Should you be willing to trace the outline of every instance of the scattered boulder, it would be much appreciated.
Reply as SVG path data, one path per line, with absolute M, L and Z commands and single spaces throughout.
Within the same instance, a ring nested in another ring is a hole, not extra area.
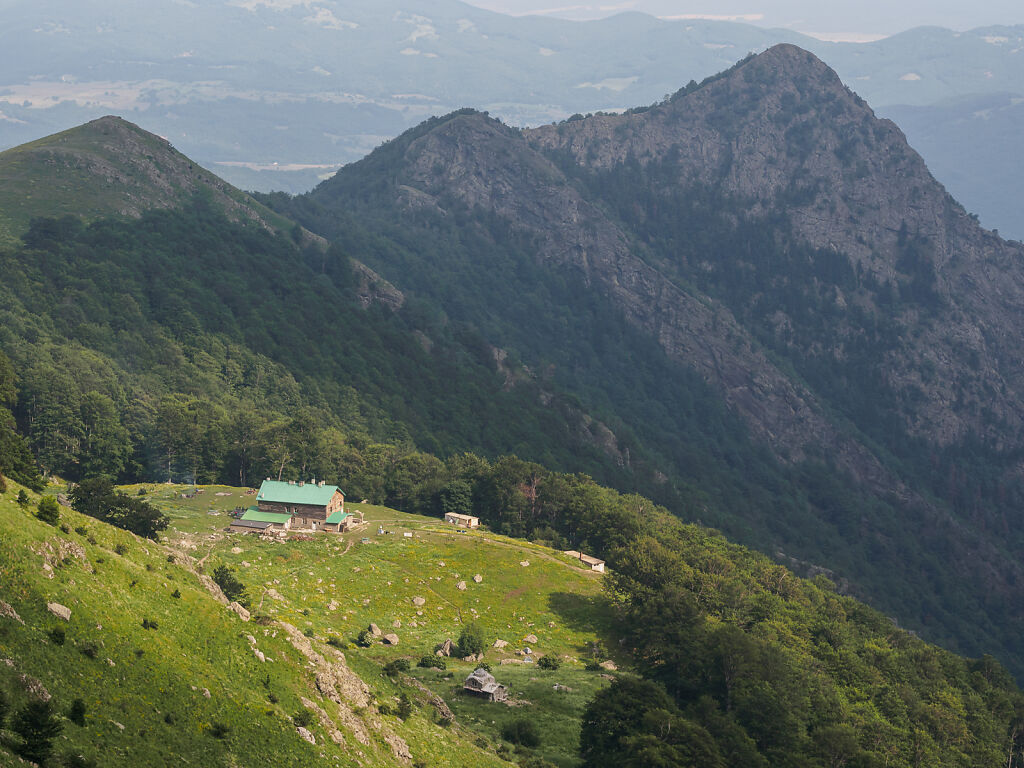
M 335 611 L 341 606 L 336 600 L 332 599 L 328 605 L 328 609 L 331 611 Z
M 306 741 L 314 745 L 316 744 L 316 740 L 314 735 L 308 730 L 304 727 L 298 725 L 297 730 L 298 734 Z
M 465 581 L 463 580 L 464 581 L 459 581 L 456 586 L 458 590 L 463 591 L 467 590 L 467 585 Z
M 266 660 L 265 654 L 257 648 L 254 647 L 253 650 L 255 657 L 261 662 L 265 662 Z
M 396 634 L 392 633 L 388 633 L 383 636 L 383 640 L 386 644 L 394 646 L 399 644 L 399 638 Z
M 232 547 L 231 552 L 234 554 L 240 554 L 243 552 L 242 548 L 235 546 L 236 547 Z
M 482 582 L 483 578 L 481 574 L 475 574 L 473 577 L 473 581 L 478 584 Z
M 530 634 L 524 637 L 524 642 L 528 643 L 532 645 L 536 645 L 539 641 L 536 635 Z
M 231 611 L 235 612 L 241 619 L 246 622 L 250 621 L 251 615 L 247 609 L 237 602 L 232 602 L 226 607 Z
M 371 622 L 368 628 L 369 632 L 375 637 L 380 637 L 384 634 L 377 624 Z
M 426 601 L 424 598 L 417 596 L 412 598 L 412 601 L 415 606 L 421 606 L 425 605 Z
M 209 689 L 204 687 L 200 689 L 201 693 L 202 693 L 203 697 L 208 699 L 211 698 L 211 694 L 209 690 Z
M 26 674 L 19 674 L 17 678 L 22 688 L 30 697 L 46 702 L 52 698 L 51 695 L 39 680 Z
M 392 622 L 392 627 L 396 629 L 401 628 L 402 624 L 400 620 L 396 619 Z
M 528 567 L 530 564 L 531 563 L 527 560 L 523 560 L 525 561 L 521 561 L 520 564 L 523 567 Z
M 451 656 L 454 644 L 450 638 L 438 645 L 435 649 L 436 655 L 447 657 Z
M 493 647 L 497 649 L 503 649 L 508 646 L 508 642 L 501 639 L 496 639 L 493 644 Z
M 483 658 L 483 653 L 476 654 L 471 654 L 465 657 L 463 657 L 463 661 L 469 662 L 473 663 L 481 661 Z
M 71 614 L 71 610 L 67 607 L 58 603 L 48 603 L 47 606 L 48 611 L 55 616 L 66 621 L 70 621 Z
M 285 598 L 278 592 L 275 589 L 271 588 L 267 590 L 266 595 L 272 599 L 279 601 L 284 601 Z
M 603 669 L 610 671 L 617 671 L 617 666 L 614 662 L 610 660 L 606 660 L 598 665 Z
M 0 617 L 9 618 L 23 625 L 24 625 L 24 621 L 20 617 L 13 607 L 0 599 Z

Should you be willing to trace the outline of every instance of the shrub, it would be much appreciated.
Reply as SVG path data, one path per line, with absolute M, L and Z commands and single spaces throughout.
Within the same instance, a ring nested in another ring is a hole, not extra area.
M 180 599 L 181 597 L 180 589 L 176 588 L 171 594 L 171 597 L 175 599 Z
M 347 643 L 340 637 L 336 635 L 331 635 L 327 640 L 327 644 L 328 644 L 336 648 L 343 649 L 347 647 Z
M 76 526 L 74 529 L 75 533 L 81 536 L 88 536 L 88 529 L 83 526 Z
M 538 660 L 537 664 L 540 669 L 555 671 L 562 665 L 560 661 L 556 656 L 548 654 L 543 656 Z
M 83 755 L 72 752 L 67 752 L 62 755 L 60 762 L 61 768 L 96 768 L 97 764 L 93 759 L 87 758 Z
M 270 691 L 267 696 L 269 702 L 273 704 L 278 704 L 279 698 L 275 693 Z
M 214 720 L 210 727 L 210 733 L 214 738 L 221 739 L 226 739 L 230 732 L 230 726 Z
M 16 714 L 9 727 L 21 738 L 21 743 L 16 748 L 16 753 L 24 759 L 45 766 L 53 752 L 53 742 L 63 729 L 63 725 L 54 713 L 52 700 L 48 701 L 35 700 L 30 702 Z
M 303 630 L 303 634 L 309 638 L 313 638 L 315 635 L 313 627 L 308 627 Z
M 0 730 L 2 730 L 9 708 L 9 704 L 6 698 L 4 691 L 0 688 Z
M 170 563 L 174 563 L 175 561 L 175 556 L 173 553 L 167 555 L 167 562 Z
M 502 738 L 514 744 L 536 749 L 540 744 L 540 738 L 535 725 L 531 719 L 520 717 L 506 724 L 501 731 Z
M 313 723 L 313 715 L 309 710 L 303 709 L 293 714 L 292 718 L 293 724 L 297 727 L 302 727 L 307 728 Z
M 60 508 L 56 500 L 50 496 L 44 496 L 38 502 L 36 514 L 37 518 L 51 525 L 56 526 L 59 521 Z
M 49 637 L 54 644 L 60 646 L 64 646 L 66 639 L 66 630 L 62 627 L 58 626 L 51 629 L 49 633 Z
M 59 527 L 62 533 L 66 534 L 70 534 L 71 530 L 70 526 L 69 526 L 65 523 L 61 523 Z
M 248 607 L 249 602 L 245 586 L 236 578 L 232 571 L 222 564 L 214 570 L 212 578 L 216 584 L 220 587 L 226 598 L 230 601 L 236 601 L 242 605 Z
M 587 661 L 585 665 L 585 670 L 592 672 L 601 671 L 600 663 L 596 659 L 592 659 Z
M 399 702 L 396 712 L 397 716 L 404 721 L 410 717 L 413 711 L 413 704 L 407 694 L 403 693 L 399 698 Z
M 446 671 L 447 667 L 445 660 L 441 657 L 433 655 L 424 655 L 417 663 L 417 667 L 424 668 L 434 668 Z
M 145 496 L 147 493 L 147 489 L 144 487 L 140 487 L 137 492 L 137 496 Z
M 118 543 L 115 547 L 115 553 L 120 556 L 126 555 L 127 550 L 127 546 L 122 543 Z
M 400 658 L 393 660 L 384 666 L 384 673 L 389 676 L 394 676 L 402 672 L 408 672 L 411 666 L 409 660 L 405 658 Z
M 75 698 L 68 710 L 67 719 L 80 727 L 85 727 L 85 720 L 86 706 L 84 702 L 81 698 Z
M 95 642 L 90 641 L 86 641 L 79 646 L 79 651 L 88 658 L 94 659 L 98 656 L 99 648 Z
M 16 502 L 23 508 L 29 505 L 30 500 L 27 494 L 24 489 L 20 489 L 18 493 L 16 498 Z
M 175 716 L 171 712 L 167 712 L 164 717 L 164 722 L 169 725 L 174 725 L 176 721 Z
M 158 629 L 158 622 L 155 620 L 151 620 L 145 617 L 142 621 L 142 627 L 145 629 L 151 629 L 155 630 Z
M 373 636 L 369 629 L 364 629 L 357 635 L 357 644 L 362 647 L 370 647 L 373 643 Z
M 482 629 L 475 623 L 469 623 L 463 630 L 457 642 L 458 656 L 463 657 L 482 653 L 485 647 L 485 643 Z

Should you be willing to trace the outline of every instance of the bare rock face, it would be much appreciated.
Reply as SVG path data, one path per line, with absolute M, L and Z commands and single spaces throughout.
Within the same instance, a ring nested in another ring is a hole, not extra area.
M 374 623 L 370 623 L 368 629 L 371 635 L 375 637 L 381 637 L 383 633 L 379 626 Z
M 383 635 L 383 640 L 386 644 L 390 645 L 395 646 L 399 644 L 399 638 L 397 634 L 391 633 Z
M 525 643 L 533 645 L 539 643 L 538 637 L 534 634 L 528 634 L 523 638 Z
M 461 591 L 465 591 L 467 589 L 467 585 L 465 581 L 461 580 L 457 583 L 456 588 Z
M 248 622 L 252 616 L 247 609 L 237 602 L 232 602 L 227 606 L 230 611 L 235 613 L 240 617 L 242 621 Z
M 412 598 L 413 604 L 418 607 L 425 605 L 426 601 L 424 598 L 417 596 Z
M 308 730 L 305 727 L 299 726 L 296 729 L 300 737 L 309 743 L 315 745 L 316 741 L 315 736 Z
M 65 621 L 70 621 L 71 615 L 71 609 L 58 603 L 47 603 L 47 610 L 56 617 L 64 620 Z
M 16 610 L 9 604 L 1 600 L 0 601 L 0 617 L 4 618 L 8 618 L 18 622 L 19 623 L 24 625 L 24 621 L 20 617 Z

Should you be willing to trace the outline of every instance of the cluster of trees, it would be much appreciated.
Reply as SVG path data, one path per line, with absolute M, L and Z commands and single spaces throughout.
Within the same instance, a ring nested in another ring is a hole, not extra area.
M 69 496 L 72 507 L 79 512 L 146 538 L 157 539 L 159 533 L 168 527 L 169 518 L 142 498 L 129 496 L 115 489 L 110 479 L 104 476 L 98 477 L 84 479 L 71 489 Z
M 607 765 L 744 766 L 981 766 L 1016 763 L 1024 754 L 1024 698 L 1007 671 L 990 657 L 969 661 L 921 641 L 876 611 L 836 593 L 824 576 L 812 582 L 795 578 L 791 572 L 708 531 L 655 515 L 640 536 L 607 554 L 613 567 L 607 591 L 617 605 L 622 636 L 644 679 L 621 678 L 591 701 L 584 718 L 580 750 L 586 768 Z

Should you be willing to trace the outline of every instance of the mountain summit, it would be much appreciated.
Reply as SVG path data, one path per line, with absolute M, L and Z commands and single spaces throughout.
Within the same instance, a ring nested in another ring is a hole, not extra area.
M 78 127 L 0 153 L 0 240 L 12 241 L 27 230 L 31 217 L 70 214 L 90 219 L 108 216 L 139 217 L 145 210 L 178 208 L 202 189 L 234 219 L 257 222 L 262 226 L 277 228 L 285 226 L 283 219 L 174 149 L 169 142 L 118 117 L 107 116 Z
M 938 183 L 892 121 L 882 120 L 817 57 L 793 45 L 778 45 L 650 107 L 575 118 L 536 129 L 518 131 L 473 110 L 462 110 L 409 131 L 325 182 L 295 207 L 306 226 L 336 236 L 355 218 L 391 233 L 399 217 L 418 230 L 421 253 L 392 251 L 368 260 L 397 284 L 443 300 L 447 310 L 485 330 L 492 344 L 514 349 L 596 407 L 615 413 L 666 460 L 657 471 L 702 486 L 693 457 L 694 424 L 685 407 L 703 384 L 742 422 L 749 438 L 805 482 L 811 466 L 832 468 L 862 492 L 859 502 L 848 492 L 825 493 L 817 480 L 801 492 L 815 515 L 809 546 L 802 515 L 785 522 L 774 500 L 736 512 L 745 522 L 715 521 L 737 536 L 753 525 L 762 549 L 850 564 L 855 583 L 876 582 L 891 602 L 897 579 L 951 578 L 933 573 L 938 550 L 975 607 L 990 595 L 1022 605 L 1015 581 L 1024 575 L 1010 548 L 1024 445 L 1024 380 L 1019 362 L 1024 343 L 1024 248 L 984 230 Z M 573 283 L 562 310 L 539 310 L 552 288 Z M 626 329 L 654 345 L 643 350 L 634 342 L 613 355 L 610 341 Z M 918 627 L 936 612 L 911 596 Z M 923 549 L 908 556 L 901 543 L 910 529 Z M 474 310 L 474 296 L 495 297 Z

